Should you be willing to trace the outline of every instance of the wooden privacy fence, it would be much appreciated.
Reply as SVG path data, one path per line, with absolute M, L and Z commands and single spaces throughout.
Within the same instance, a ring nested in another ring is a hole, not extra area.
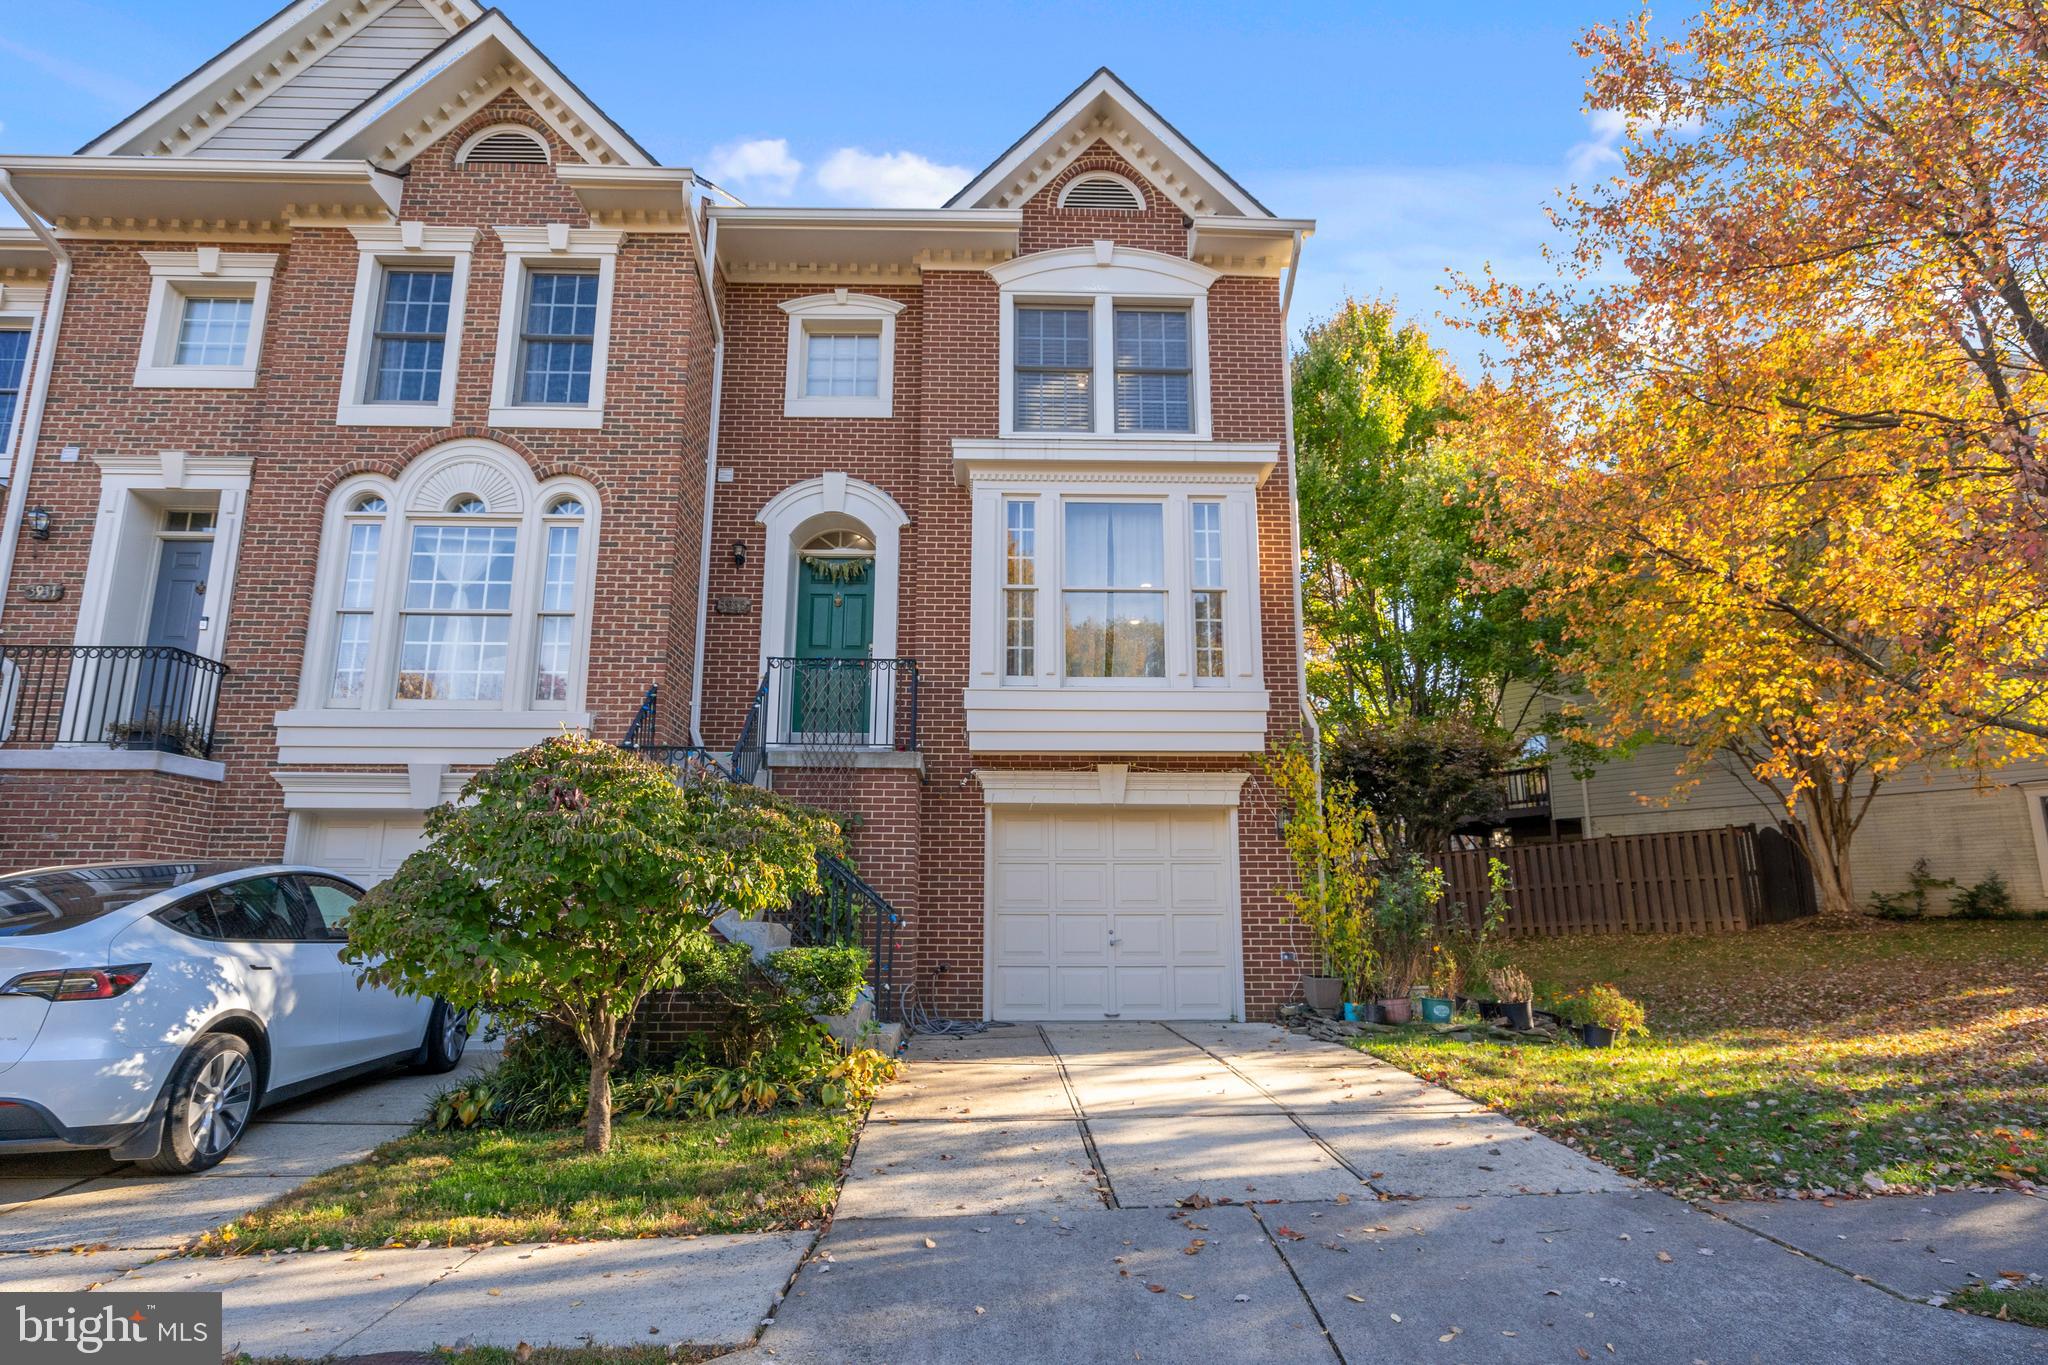
M 1488 857 L 1504 860 L 1512 878 L 1506 933 L 1527 936 L 1614 933 L 1711 933 L 1735 931 L 1814 913 L 1813 883 L 1804 859 L 1792 842 L 1773 828 L 1733 827 L 1614 836 L 1451 853 L 1444 861 L 1449 897 L 1476 912 L 1488 896 Z

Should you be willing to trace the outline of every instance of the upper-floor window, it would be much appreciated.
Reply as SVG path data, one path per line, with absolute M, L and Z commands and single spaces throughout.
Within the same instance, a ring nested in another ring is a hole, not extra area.
M 784 415 L 788 417 L 887 417 L 893 414 L 893 365 L 896 319 L 904 304 L 842 289 L 831 293 L 784 301 L 779 306 L 789 317 Z
M 12 438 L 14 420 L 26 374 L 30 333 L 26 326 L 9 326 L 0 321 L 0 450 L 6 449 Z
M 614 230 L 556 226 L 495 228 L 505 248 L 505 268 L 490 420 L 498 426 L 592 428 L 602 425 L 608 361 L 614 272 L 622 233 Z
M 1209 433 L 1207 291 L 1217 273 L 1180 257 L 1103 243 L 1044 252 L 991 268 L 1002 296 L 1000 335 L 1003 436 L 1114 437 L 1206 437 Z
M 581 662 L 586 656 L 596 502 L 592 489 L 572 479 L 535 485 L 523 463 L 494 448 L 456 448 L 408 472 L 397 486 L 372 476 L 346 483 L 331 509 L 319 589 L 328 619 L 308 648 L 310 692 L 328 707 L 446 706 L 519 710 L 570 707 L 582 696 Z
M 415 222 L 352 228 L 359 250 L 358 272 L 337 417 L 342 425 L 445 426 L 453 421 L 453 395 L 461 347 L 469 270 L 477 230 L 463 227 L 431 227 Z
M 190 252 L 142 252 L 153 277 L 134 383 L 140 387 L 247 388 L 255 386 L 271 284 L 277 259 L 274 253 L 237 253 L 206 246 Z

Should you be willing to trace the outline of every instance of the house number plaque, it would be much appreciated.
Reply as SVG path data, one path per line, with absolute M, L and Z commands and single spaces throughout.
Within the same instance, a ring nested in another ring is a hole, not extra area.
M 23 586 L 23 595 L 26 600 L 34 602 L 54 602 L 62 599 L 65 594 L 65 586 L 60 583 L 37 583 Z
M 742 615 L 752 611 L 753 600 L 750 596 L 737 595 L 733 596 L 720 596 L 715 599 L 715 609 L 717 613 L 727 615 Z

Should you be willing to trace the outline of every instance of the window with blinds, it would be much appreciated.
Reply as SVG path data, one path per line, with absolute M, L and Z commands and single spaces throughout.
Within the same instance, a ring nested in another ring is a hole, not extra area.
M 1021 306 L 1017 309 L 1015 332 L 1015 426 L 1018 431 L 1086 431 L 1092 430 L 1092 401 L 1091 311 L 1087 308 Z
M 1193 430 L 1191 356 L 1189 314 L 1184 310 L 1118 307 L 1114 312 L 1116 429 L 1120 432 L 1185 432 Z

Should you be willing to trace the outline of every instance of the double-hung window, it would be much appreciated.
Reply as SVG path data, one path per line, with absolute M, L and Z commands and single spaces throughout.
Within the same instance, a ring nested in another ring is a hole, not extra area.
M 350 499 L 342 530 L 346 540 L 342 560 L 329 695 L 330 705 L 360 705 L 367 680 L 374 624 L 378 573 L 388 501 L 375 493 L 366 493 Z
M 494 228 L 505 249 L 505 271 L 490 413 L 493 426 L 590 429 L 602 426 L 611 329 L 612 296 L 616 257 L 624 235 L 618 230 L 544 226 Z
M 1036 668 L 1037 576 L 1037 501 L 1032 499 L 1009 499 L 1003 504 L 1006 527 L 1004 589 L 1004 620 L 1005 624 L 1003 676 L 1008 679 L 1032 679 Z
M 252 388 L 256 385 L 268 300 L 278 257 L 273 253 L 242 253 L 208 247 L 186 252 L 142 251 L 151 271 L 152 283 L 134 382 L 139 387 Z
M 1065 507 L 1063 610 L 1067 677 L 1087 679 L 1164 678 L 1166 651 L 1166 589 L 1163 504 L 1156 502 L 1068 502 Z
M 1021 432 L 1087 432 L 1093 429 L 1093 401 L 1092 322 L 1090 308 L 1019 305 L 1015 318 L 1015 428 Z
M 533 700 L 544 703 L 562 703 L 569 699 L 576 615 L 579 602 L 578 571 L 584 504 L 575 496 L 564 496 L 550 501 L 542 528 L 546 537 L 536 638 L 536 662 Z
M 14 419 L 25 380 L 30 334 L 27 328 L 0 326 L 0 450 L 5 450 L 12 438 Z
M 1225 678 L 1223 531 L 1221 502 L 1200 500 L 1189 503 L 1190 517 L 1192 636 L 1194 671 L 1198 682 Z
M 452 423 L 470 267 L 477 229 L 407 223 L 352 226 L 360 257 L 336 422 L 344 425 L 438 427 Z
M 593 271 L 533 270 L 528 272 L 520 345 L 518 403 L 524 405 L 588 406 L 594 353 L 599 276 Z
M 178 367 L 239 368 L 246 363 L 253 310 L 253 299 L 247 296 L 213 295 L 192 292 L 183 294 L 179 327 L 172 363 Z
M 1114 312 L 1115 350 L 1115 414 L 1118 433 L 1193 431 L 1192 380 L 1193 375 L 1189 312 L 1183 309 L 1117 307 Z
M 384 271 L 383 289 L 373 341 L 372 375 L 368 399 L 375 403 L 437 403 L 442 384 L 454 274 L 452 269 L 394 269 Z
M 513 573 L 519 532 L 514 526 L 433 522 L 412 526 L 402 604 L 398 698 L 412 701 L 503 702 L 512 624 Z M 455 517 L 481 514 L 485 509 L 480 499 L 464 498 L 448 508 Z

